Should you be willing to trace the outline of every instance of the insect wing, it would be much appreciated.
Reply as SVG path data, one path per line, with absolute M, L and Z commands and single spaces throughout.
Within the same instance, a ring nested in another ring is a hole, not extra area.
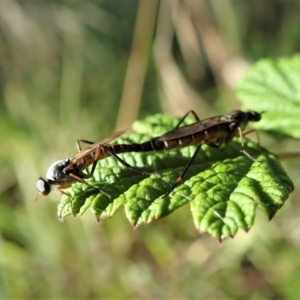
M 225 123 L 221 121 L 221 117 L 217 116 L 218 117 L 213 117 L 188 125 L 174 129 L 166 133 L 159 137 L 160 142 L 161 141 L 166 141 L 180 138 L 184 138 L 184 137 L 199 133 L 205 130 L 208 130 L 214 126 L 219 125 L 217 124 L 221 124 Z
M 128 130 L 121 130 L 123 131 L 119 131 L 107 137 L 100 141 L 95 143 L 83 150 L 74 155 L 71 159 L 72 163 L 75 164 L 83 158 L 90 154 L 94 152 L 98 147 L 105 146 L 111 142 L 115 139 L 119 137 L 127 131 Z

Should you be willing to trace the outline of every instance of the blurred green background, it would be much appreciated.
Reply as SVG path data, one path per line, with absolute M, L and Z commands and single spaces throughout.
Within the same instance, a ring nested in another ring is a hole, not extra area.
M 44 176 L 47 168 L 53 161 L 75 154 L 75 139 L 99 140 L 119 129 L 129 128 L 134 120 L 159 112 L 181 116 L 190 109 L 197 111 L 201 118 L 224 113 L 241 106 L 234 93 L 234 85 L 254 62 L 263 57 L 291 56 L 300 49 L 300 1 L 276 0 L 263 1 L 213 0 L 209 1 L 195 0 L 98 0 L 33 1 L 1 0 L 0 5 L 0 226 L 0 299 L 93 299 L 97 298 L 158 299 L 300 299 L 299 171 L 300 163 L 296 161 L 283 164 L 297 187 L 291 197 L 270 223 L 263 212 L 258 212 L 255 225 L 248 233 L 241 232 L 233 239 L 220 243 L 208 236 L 196 232 L 187 206 L 168 217 L 134 231 L 122 212 L 98 225 L 89 211 L 82 217 L 70 217 L 60 223 L 56 217 L 56 204 L 61 197 L 57 191 L 37 202 L 32 201 L 36 195 L 35 182 L 39 176 Z M 280 143 L 261 134 L 261 143 L 286 147 Z

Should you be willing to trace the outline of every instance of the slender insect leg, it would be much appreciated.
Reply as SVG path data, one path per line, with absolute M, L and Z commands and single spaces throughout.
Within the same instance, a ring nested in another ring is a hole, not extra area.
M 115 158 L 122 164 L 126 167 L 132 170 L 142 174 L 145 175 L 150 175 L 148 176 L 154 175 L 163 180 L 163 181 L 171 186 L 172 186 L 171 183 L 168 182 L 162 179 L 161 175 L 155 172 L 148 172 L 132 166 L 125 161 L 121 158 L 115 153 L 108 149 L 104 146 L 102 146 L 109 154 Z
M 71 184 L 69 183 L 65 183 L 61 185 L 56 188 L 61 194 L 65 195 L 69 198 L 72 198 L 72 196 L 68 193 L 62 190 L 70 187 L 71 187 Z
M 61 187 L 57 187 L 57 189 L 61 194 L 65 195 L 70 198 L 71 198 L 71 195 L 63 191 Z
M 134 167 L 129 164 L 119 157 L 117 154 L 110 150 L 106 147 L 102 145 L 99 145 L 96 150 L 94 157 L 94 159 L 91 171 L 90 170 L 90 175 L 92 176 L 95 170 L 98 160 L 98 159 L 100 156 L 100 152 L 103 151 L 103 152 L 106 151 L 107 152 L 116 159 L 122 164 L 126 167 L 133 170 L 143 174 L 146 175 L 150 175 L 152 174 Z
M 250 159 L 253 161 L 257 161 L 257 159 L 256 159 L 249 154 L 244 148 L 244 142 L 243 135 L 242 131 L 240 127 L 238 127 L 239 134 L 240 136 L 240 140 L 242 148 L 241 152 L 245 155 Z
M 202 145 L 206 144 L 207 145 L 211 147 L 218 148 L 220 146 L 208 140 L 201 140 L 199 145 L 191 158 L 180 174 L 177 178 L 176 180 L 169 191 L 161 198 L 163 198 L 167 197 L 174 189 L 183 179 L 184 176 L 193 162 L 199 151 Z
M 183 177 L 186 173 L 192 163 L 197 155 L 201 147 L 201 145 L 199 145 L 191 158 L 186 166 L 185 166 L 183 170 L 177 178 L 173 184 L 168 192 L 162 196 L 162 198 L 166 198 L 174 189 L 178 184 L 182 181 Z
M 253 132 L 257 133 L 256 134 L 257 142 L 258 145 L 260 145 L 260 139 L 259 132 L 257 130 L 253 129 L 249 130 L 245 132 L 243 132 L 243 136 L 245 136 Z
M 160 175 L 156 173 L 152 173 L 136 168 L 132 166 L 122 159 L 115 153 L 103 145 L 99 145 L 95 151 L 93 164 L 92 165 L 91 171 L 89 172 L 88 168 L 87 170 L 88 174 L 90 177 L 92 176 L 94 172 L 98 161 L 100 156 L 101 151 L 105 151 L 107 152 L 121 163 L 121 164 L 130 169 L 140 173 L 144 175 L 150 175 L 154 174 L 158 177 L 161 178 L 161 176 Z M 79 151 L 81 151 L 81 143 L 83 142 L 89 144 L 93 144 L 95 143 L 85 140 L 77 140 L 76 144 Z
M 101 150 L 105 147 L 104 146 L 100 144 L 101 145 L 98 145 L 93 156 L 93 162 L 91 172 L 87 167 L 87 174 L 90 178 L 92 176 L 95 170 L 98 160 L 99 159 Z M 92 144 L 94 144 L 95 143 L 87 140 L 83 140 L 81 139 L 76 141 L 76 144 L 78 152 L 82 151 L 81 143 Z M 92 153 L 91 154 L 92 156 Z
M 189 111 L 181 118 L 179 122 L 174 129 L 177 129 L 180 125 L 185 119 L 189 114 L 192 114 L 196 121 L 199 122 L 200 120 L 200 119 L 196 113 L 192 110 Z
M 82 151 L 82 147 L 81 144 L 83 143 L 90 144 L 94 144 L 94 142 L 89 141 L 81 139 L 80 139 L 76 141 L 76 147 L 78 151 L 78 152 Z
M 144 175 L 150 175 L 155 174 L 160 177 L 160 175 L 155 173 L 151 173 L 140 169 L 138 168 L 136 168 L 127 163 L 126 161 L 121 158 L 116 154 L 107 148 L 103 146 L 102 146 L 109 154 L 115 158 L 122 164 L 126 167 L 130 169 L 140 173 Z
M 111 198 L 111 196 L 102 190 L 93 186 L 84 180 L 83 178 L 79 177 L 76 175 L 72 173 L 71 173 L 68 175 L 74 178 L 78 181 L 84 183 L 90 187 L 91 187 L 98 190 L 100 192 L 105 195 L 109 198 Z
M 102 146 L 100 145 L 99 145 L 96 150 L 93 158 L 93 162 L 91 171 L 90 172 L 88 167 L 86 170 L 88 178 L 92 176 L 96 167 L 97 163 L 97 157 L 99 157 L 99 152 L 101 151 L 100 147 Z M 95 143 L 87 140 L 80 139 L 76 141 L 76 145 L 78 152 L 82 151 L 82 143 L 90 144 L 90 145 Z
M 89 172 L 90 176 L 92 176 L 95 170 L 98 160 L 99 160 L 101 151 L 103 151 L 104 148 L 106 151 L 107 147 L 106 149 L 103 145 L 98 145 L 93 158 L 93 162 L 91 171 Z

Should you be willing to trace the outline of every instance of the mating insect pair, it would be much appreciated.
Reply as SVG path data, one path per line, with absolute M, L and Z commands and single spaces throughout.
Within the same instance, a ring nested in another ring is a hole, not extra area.
M 134 152 L 142 152 L 166 150 L 184 147 L 191 145 L 198 145 L 197 149 L 174 183 L 164 197 L 168 196 L 171 192 L 181 181 L 200 150 L 201 146 L 205 144 L 211 147 L 217 148 L 224 144 L 230 143 L 234 137 L 239 135 L 241 139 L 242 149 L 241 151 L 251 159 L 255 160 L 251 155 L 244 150 L 242 129 L 243 131 L 249 122 L 255 122 L 261 120 L 261 113 L 253 111 L 243 112 L 239 110 L 235 110 L 223 116 L 212 117 L 201 121 L 194 111 L 189 111 L 180 121 L 174 129 L 160 136 L 143 143 L 122 144 L 110 145 L 111 141 L 122 135 L 125 131 L 118 132 L 99 142 L 94 143 L 84 140 L 77 140 L 77 147 L 78 153 L 69 158 L 55 162 L 48 168 L 46 175 L 47 179 L 39 178 L 36 185 L 39 193 L 36 199 L 43 195 L 49 195 L 52 185 L 57 185 L 60 192 L 66 194 L 63 189 L 69 187 L 75 182 L 81 182 L 89 185 L 85 180 L 92 176 L 98 160 L 111 156 L 115 157 L 118 161 L 126 167 L 143 174 L 152 174 L 132 166 L 118 156 L 119 153 Z M 191 113 L 197 122 L 185 126 L 179 127 L 185 119 Z M 86 143 L 91 145 L 87 148 L 82 150 L 81 143 Z M 90 165 L 92 165 L 91 171 L 87 170 Z M 105 192 L 98 190 L 108 196 Z

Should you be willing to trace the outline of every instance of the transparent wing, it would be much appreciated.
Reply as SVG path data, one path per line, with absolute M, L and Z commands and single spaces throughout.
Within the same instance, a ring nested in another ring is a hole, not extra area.
M 81 151 L 74 155 L 71 159 L 72 162 L 75 163 L 85 157 L 92 153 L 99 147 L 108 145 L 110 143 L 117 138 L 124 134 L 127 130 L 128 129 L 120 131 L 119 131 L 105 138 L 98 142 L 96 142 L 85 149 Z

